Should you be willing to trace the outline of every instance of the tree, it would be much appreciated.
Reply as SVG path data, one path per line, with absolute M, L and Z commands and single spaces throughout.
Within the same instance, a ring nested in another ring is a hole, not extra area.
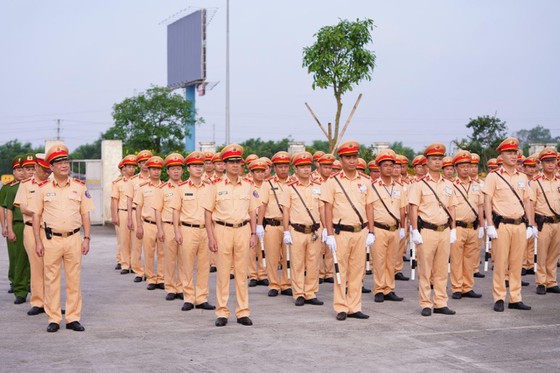
M 332 152 L 339 135 L 339 126 L 342 107 L 342 96 L 347 92 L 353 90 L 353 86 L 364 80 L 370 81 L 375 64 L 375 52 L 366 49 L 366 45 L 372 42 L 371 32 L 374 26 L 374 21 L 370 19 L 358 20 L 352 22 L 342 19 L 337 25 L 322 27 L 314 36 L 317 40 L 312 46 L 303 48 L 303 65 L 313 77 L 313 89 L 319 88 L 323 89 L 332 88 L 337 107 L 334 122 L 334 132 L 329 131 L 327 135 L 329 146 L 329 152 Z
M 35 148 L 29 143 L 22 144 L 17 139 L 11 140 L 0 146 L 0 174 L 12 174 L 12 161 L 16 156 L 21 155 L 28 153 L 40 153 L 44 152 L 44 147 L 39 147 Z
M 313 154 L 317 151 L 322 151 L 326 153 L 329 153 L 329 143 L 328 141 L 318 140 L 313 140 L 312 145 L 310 146 L 306 146 L 306 151 L 311 152 L 309 153 Z
M 531 143 L 554 143 L 559 141 L 560 139 L 559 137 L 552 137 L 549 129 L 545 128 L 540 125 L 536 125 L 538 126 L 528 130 L 524 129 L 516 132 L 515 136 L 520 140 L 520 146 L 523 150 L 525 155 L 529 156 L 528 152 Z
M 244 156 L 251 154 L 256 154 L 260 157 L 266 157 L 271 158 L 276 152 L 281 151 L 287 151 L 289 147 L 289 142 L 294 140 L 290 138 L 285 138 L 281 140 L 276 142 L 271 140 L 267 141 L 264 141 L 259 138 L 251 138 L 239 144 L 244 147 Z
M 195 125 L 191 102 L 167 88 L 154 86 L 143 93 L 131 98 L 127 98 L 113 106 L 113 117 L 115 124 L 104 135 L 104 139 L 122 139 L 125 153 L 131 153 L 143 149 L 150 149 L 156 154 L 171 153 L 184 148 L 184 137 L 190 133 L 187 127 Z
M 507 127 L 505 122 L 494 116 L 480 116 L 474 119 L 470 118 L 470 120 L 466 127 L 472 130 L 472 135 L 465 139 L 455 142 L 460 148 L 479 154 L 480 158 L 480 163 L 485 170 L 488 159 L 497 157 L 496 147 L 507 137 Z
M 404 146 L 402 142 L 398 141 L 399 142 L 395 142 L 390 145 L 390 148 L 398 154 L 404 155 L 408 158 L 410 162 L 413 160 L 416 155 L 415 151 L 412 148 Z
M 102 138 L 100 138 L 91 143 L 82 145 L 77 148 L 71 153 L 70 158 L 73 159 L 101 159 L 101 146 Z

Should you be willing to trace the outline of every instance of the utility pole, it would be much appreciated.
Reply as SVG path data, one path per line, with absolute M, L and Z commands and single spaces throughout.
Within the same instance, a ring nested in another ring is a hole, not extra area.
M 56 120 L 57 124 L 57 136 L 56 138 L 59 142 L 60 140 L 60 129 L 61 119 L 58 119 Z
M 229 0 L 227 0 L 226 11 L 226 105 L 226 118 L 225 141 L 226 145 L 230 143 L 230 82 L 229 49 Z

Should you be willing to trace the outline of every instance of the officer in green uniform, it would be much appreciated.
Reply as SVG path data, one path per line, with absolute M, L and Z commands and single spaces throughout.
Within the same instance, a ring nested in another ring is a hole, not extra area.
M 10 263 L 10 271 L 12 274 L 12 281 L 15 298 L 14 304 L 20 304 L 26 302 L 30 280 L 30 270 L 29 261 L 23 243 L 23 232 L 24 228 L 23 217 L 20 209 L 14 206 L 15 197 L 21 181 L 25 178 L 26 174 L 23 168 L 24 156 L 17 156 L 12 163 L 14 177 L 14 181 L 6 187 L 5 198 L 2 202 L 2 207 L 6 209 L 6 222 L 8 233 L 8 248 Z

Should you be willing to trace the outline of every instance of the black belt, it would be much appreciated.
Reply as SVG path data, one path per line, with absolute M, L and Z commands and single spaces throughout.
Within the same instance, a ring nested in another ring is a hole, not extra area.
M 470 229 L 477 229 L 478 227 L 478 221 L 471 222 L 469 223 L 462 221 L 456 221 L 456 226 L 459 227 Z
M 184 226 L 194 228 L 205 228 L 205 225 L 203 224 L 193 224 L 182 222 L 181 221 L 181 225 Z
M 235 224 L 219 221 L 215 221 L 215 223 L 220 225 L 228 227 L 237 228 L 245 226 L 249 221 L 250 220 L 247 220 L 241 223 Z
M 150 224 L 156 225 L 156 223 L 157 222 L 153 221 L 143 218 L 143 221 Z
M 537 214 L 535 214 L 535 217 L 538 218 L 543 219 L 543 223 L 554 224 L 559 223 L 560 221 L 560 217 L 550 216 L 545 216 Z
M 519 225 L 522 223 L 524 223 L 524 221 L 523 217 L 517 218 L 518 219 L 502 217 L 501 222 L 501 223 L 508 224 Z
M 376 222 L 374 222 L 374 227 L 375 227 L 386 230 L 392 232 L 396 231 L 398 229 L 398 225 L 388 225 Z
M 126 209 L 118 209 L 118 211 L 129 211 Z
M 440 232 L 442 232 L 446 229 L 449 228 L 449 224 L 447 223 L 442 225 L 438 225 L 430 223 L 423 221 L 422 224 L 422 228 L 424 228 Z
M 13 223 L 24 223 L 24 221 L 22 220 L 13 220 Z
M 132 207 L 132 210 L 135 211 L 136 209 L 136 207 Z
M 25 225 L 32 227 L 32 223 L 30 222 L 25 222 Z
M 52 232 L 53 237 L 54 236 L 63 237 L 65 238 L 73 235 L 74 234 L 79 232 L 80 230 L 80 228 L 76 228 L 75 230 L 68 232 L 59 233 L 57 232 Z
M 163 221 L 162 220 L 163 223 L 173 225 L 173 222 Z
M 310 234 L 317 231 L 318 230 L 320 226 L 318 223 L 310 225 L 298 224 L 294 223 L 290 223 L 290 224 L 294 229 L 295 231 L 306 234 Z
M 362 232 L 360 231 L 367 227 L 367 222 L 362 223 L 364 224 L 353 225 L 333 224 L 333 228 L 337 231 L 358 232 Z
M 265 225 L 276 226 L 280 226 L 283 224 L 281 220 L 277 219 L 269 218 L 264 218 L 264 221 L 263 221 Z

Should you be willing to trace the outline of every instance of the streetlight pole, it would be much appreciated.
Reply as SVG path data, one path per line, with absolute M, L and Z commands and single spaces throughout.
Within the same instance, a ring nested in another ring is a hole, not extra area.
M 225 141 L 226 145 L 230 143 L 230 78 L 229 45 L 229 0 L 227 0 L 226 11 L 226 101 L 225 105 L 226 115 Z

